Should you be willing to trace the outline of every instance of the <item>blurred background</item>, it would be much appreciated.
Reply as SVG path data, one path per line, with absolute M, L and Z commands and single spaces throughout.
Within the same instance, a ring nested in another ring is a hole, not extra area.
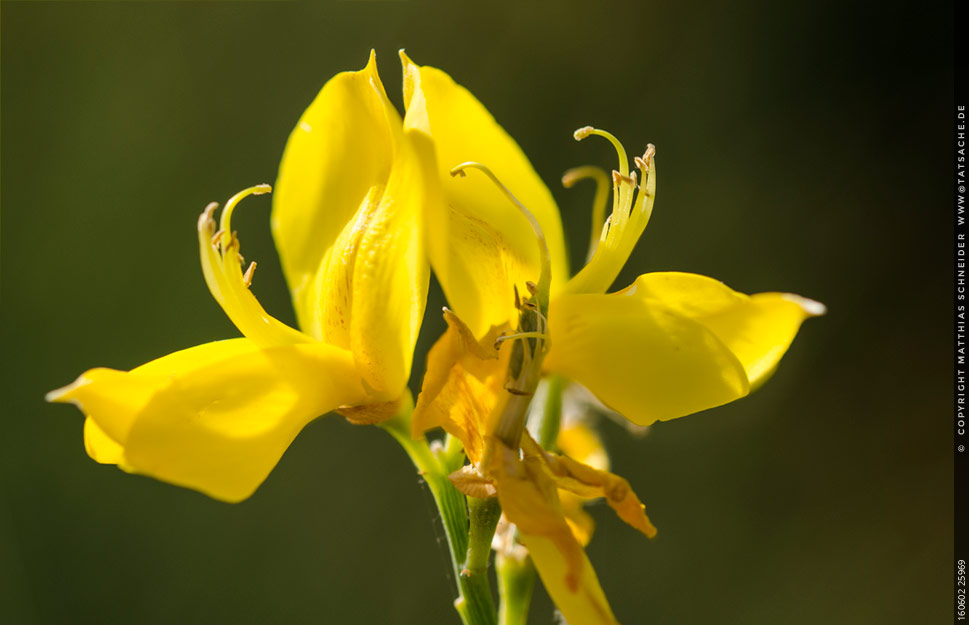
M 658 425 L 640 439 L 608 421 L 603 426 L 615 469 L 635 486 L 661 533 L 653 542 L 640 538 L 601 504 L 591 510 L 600 525 L 588 552 L 622 623 L 837 624 L 944 622 L 952 610 L 951 290 L 952 6 L 946 3 L 739 0 L 728 3 L 641 2 L 622 5 L 558 3 L 21 3 L 2 3 L 2 280 L 0 284 L 0 406 L 0 622 L 20 624 L 108 623 L 456 623 L 445 546 L 431 500 L 406 457 L 384 432 L 328 416 L 306 427 L 254 498 L 235 506 L 90 461 L 82 448 L 80 412 L 43 403 L 43 395 L 96 365 L 127 369 L 180 348 L 238 334 L 206 291 L 198 263 L 194 222 L 204 205 L 255 183 L 272 182 L 288 134 L 323 83 L 337 71 L 362 68 L 373 47 L 389 94 L 401 106 L 398 49 L 405 46 L 415 62 L 442 67 L 479 97 L 524 149 L 559 201 L 576 267 L 585 254 L 591 188 L 563 191 L 557 178 L 575 164 L 615 165 L 606 142 L 574 143 L 571 131 L 588 123 L 613 131 L 633 154 L 657 144 L 660 179 L 654 217 L 618 284 L 650 270 L 683 270 L 714 276 L 743 292 L 785 289 L 825 302 L 830 315 L 807 323 L 772 381 L 751 397 L 719 409 Z M 294 320 L 268 227 L 270 199 L 251 199 L 235 219 L 249 258 L 260 261 L 254 289 L 269 312 Z M 440 333 L 440 293 L 433 291 L 419 353 Z M 553 623 L 552 605 L 538 589 L 530 623 Z

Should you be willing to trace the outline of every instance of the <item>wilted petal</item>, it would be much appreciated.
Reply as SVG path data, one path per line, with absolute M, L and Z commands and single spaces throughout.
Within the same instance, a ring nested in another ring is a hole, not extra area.
M 522 543 L 526 546 L 544 585 L 546 590 L 569 625 L 618 625 L 594 570 L 584 551 L 579 546 L 580 558 L 577 586 L 573 589 L 567 582 L 562 573 L 568 565 L 566 554 L 562 551 L 560 543 L 545 536 L 521 532 Z
M 489 473 L 493 477 L 504 516 L 517 526 L 522 543 L 526 546 L 549 594 L 570 625 L 591 625 L 612 624 L 616 622 L 593 569 L 583 549 L 565 520 L 555 484 L 541 458 L 527 455 L 519 460 L 517 450 L 511 450 L 495 440 L 494 454 Z
M 525 456 L 538 458 L 548 470 L 557 487 L 584 498 L 605 498 L 608 504 L 622 520 L 648 537 L 653 537 L 658 533 L 644 512 L 644 506 L 625 479 L 607 471 L 597 469 L 569 457 L 551 453 L 542 449 L 526 431 L 522 439 L 522 449 Z
M 465 451 L 472 463 L 477 464 L 483 456 L 486 418 L 496 404 L 504 381 L 507 357 L 501 359 L 493 344 L 499 332 L 495 327 L 479 342 L 460 318 L 446 309 L 445 316 L 449 328 L 428 353 L 427 370 L 412 418 L 412 434 L 416 439 L 429 429 L 440 427 L 463 442 Z

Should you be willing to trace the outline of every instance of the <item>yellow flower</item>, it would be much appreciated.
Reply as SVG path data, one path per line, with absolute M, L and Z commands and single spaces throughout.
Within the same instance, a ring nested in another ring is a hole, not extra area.
M 266 313 L 249 289 L 254 263 L 243 273 L 239 240 L 231 227 L 231 216 L 241 198 L 270 191 L 268 184 L 245 190 L 228 201 L 216 227 L 212 203 L 197 222 L 201 263 L 208 289 L 245 338 L 213 342 L 170 354 L 127 372 L 100 368 L 87 371 L 73 384 L 48 394 L 49 401 L 76 403 L 85 414 L 85 446 L 92 459 L 200 491 L 227 502 L 245 499 L 262 483 L 298 432 L 313 418 L 336 409 L 356 422 L 375 422 L 390 416 L 406 385 L 424 309 L 429 274 L 421 226 L 423 205 L 435 201 L 436 175 L 428 136 L 404 123 L 386 96 L 372 56 L 363 71 L 339 73 L 325 85 L 291 134 L 280 166 L 272 212 L 273 231 L 301 329 L 293 329 Z
M 605 496 L 622 518 L 648 536 L 655 532 L 625 479 L 543 450 L 525 432 L 519 449 L 495 431 L 511 404 L 529 402 L 504 390 L 510 349 L 499 350 L 494 340 L 513 328 L 531 344 L 549 342 L 544 371 L 571 378 L 588 388 L 601 401 L 640 426 L 682 416 L 742 398 L 771 374 L 805 318 L 825 312 L 822 305 L 795 295 L 779 293 L 743 295 L 708 277 L 672 272 L 644 274 L 626 288 L 606 295 L 643 231 L 652 212 L 656 188 L 655 150 L 651 146 L 635 161 L 642 179 L 630 172 L 625 151 L 612 135 L 589 127 L 576 132 L 577 140 L 596 134 L 614 143 L 620 168 L 613 173 L 613 207 L 605 219 L 608 177 L 587 167 L 569 173 L 563 182 L 568 186 L 588 175 L 600 180 L 594 211 L 595 228 L 601 231 L 585 267 L 569 280 L 560 219 L 553 198 L 519 148 L 474 96 L 439 69 L 416 66 L 403 54 L 406 115 L 433 138 L 444 195 L 428 225 L 428 255 L 454 313 L 446 313 L 449 329 L 428 355 L 428 370 L 412 421 L 414 436 L 438 425 L 461 440 L 473 466 L 453 475 L 453 483 L 472 496 L 498 495 L 505 516 L 515 524 L 550 594 L 570 624 L 616 622 L 582 547 L 589 534 L 574 520 L 569 527 L 559 489 L 585 497 Z M 546 330 L 516 327 L 522 293 L 537 292 L 525 282 L 537 280 L 543 268 L 528 210 L 544 234 L 551 277 Z M 450 168 L 469 161 L 485 164 L 527 211 L 521 211 L 483 176 L 454 179 Z

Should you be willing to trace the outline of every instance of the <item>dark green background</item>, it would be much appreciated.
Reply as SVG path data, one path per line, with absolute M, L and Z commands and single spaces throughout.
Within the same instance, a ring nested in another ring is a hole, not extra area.
M 361 68 L 373 46 L 389 93 L 400 103 L 397 49 L 405 46 L 416 62 L 442 67 L 474 92 L 521 144 L 560 202 L 575 263 L 585 253 L 590 189 L 565 192 L 556 181 L 565 168 L 586 163 L 614 166 L 607 144 L 573 142 L 571 130 L 589 123 L 611 130 L 636 154 L 650 141 L 658 145 L 659 193 L 653 220 L 619 282 L 648 270 L 686 270 L 712 275 L 743 291 L 788 290 L 824 301 L 831 314 L 806 325 L 772 382 L 756 394 L 732 405 L 657 426 L 639 440 L 606 423 L 615 469 L 636 486 L 661 534 L 651 543 L 621 524 L 604 505 L 592 509 L 600 525 L 589 552 L 617 615 L 624 623 L 829 624 L 948 622 L 952 607 L 951 291 L 952 7 L 944 3 L 739 1 L 727 3 L 646 2 L 624 5 L 449 3 L 2 3 L 2 205 L 0 511 L 0 621 L 7 623 L 455 623 L 445 553 L 427 493 L 405 457 L 385 433 L 331 417 L 310 424 L 254 498 L 235 506 L 91 462 L 82 450 L 80 413 L 43 403 L 43 394 L 95 365 L 130 368 L 166 352 L 237 333 L 208 294 L 198 266 L 194 221 L 204 205 L 255 183 L 272 182 L 287 134 L 319 88 L 336 71 Z M 289 321 L 293 317 L 268 230 L 269 199 L 250 200 L 236 218 L 247 256 L 260 262 L 254 288 L 268 310 Z M 538 594 L 531 622 L 552 623 L 551 604 Z M 418 349 L 426 349 L 442 326 L 432 312 Z

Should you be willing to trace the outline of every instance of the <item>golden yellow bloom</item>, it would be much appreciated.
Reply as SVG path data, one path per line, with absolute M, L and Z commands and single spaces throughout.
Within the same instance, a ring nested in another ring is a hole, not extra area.
M 295 436 L 309 420 L 336 409 L 357 422 L 376 422 L 390 415 L 408 380 L 413 351 L 423 314 L 429 275 L 421 224 L 423 206 L 434 201 L 437 178 L 428 136 L 404 123 L 385 95 L 373 54 L 363 71 L 339 73 L 324 86 L 291 135 L 280 166 L 272 215 L 273 231 L 302 331 L 291 328 L 266 313 L 249 289 L 255 263 L 243 273 L 239 239 L 231 228 L 231 216 L 241 198 L 270 191 L 268 185 L 247 189 L 226 202 L 218 227 L 213 218 L 216 205 L 207 207 L 197 223 L 201 262 L 208 289 L 245 338 L 209 343 L 165 356 L 128 372 L 105 369 L 87 370 L 75 383 L 47 395 L 50 401 L 76 403 L 85 414 L 85 445 L 92 459 L 200 491 L 221 500 L 238 501 L 248 497 L 264 480 Z
M 552 264 L 550 323 L 551 349 L 545 363 L 547 371 L 562 374 L 588 387 L 602 402 L 640 425 L 681 416 L 739 399 L 770 376 L 804 319 L 825 312 L 822 304 L 787 293 L 740 294 L 712 278 L 676 272 L 645 273 L 627 288 L 606 294 L 646 226 L 652 212 L 656 186 L 655 150 L 651 147 L 635 160 L 644 182 L 640 185 L 618 140 L 603 131 L 585 127 L 575 133 L 578 140 L 594 134 L 604 136 L 616 146 L 620 167 L 613 175 L 613 206 L 588 264 L 568 281 L 561 223 L 554 201 L 522 152 L 473 95 L 438 69 L 417 66 L 403 55 L 407 116 L 427 121 L 424 130 L 433 138 L 445 199 L 438 209 L 443 216 L 428 223 L 428 249 L 431 262 L 453 309 L 477 338 L 493 327 L 508 327 L 516 317 L 513 292 L 539 276 L 538 256 L 531 228 L 517 209 L 485 177 L 454 179 L 448 172 L 454 164 L 474 160 L 488 165 L 507 188 L 533 213 L 544 231 Z M 570 186 L 581 176 L 572 172 L 565 180 Z
M 473 96 L 438 69 L 417 66 L 403 55 L 406 114 L 434 140 L 444 197 L 428 227 L 428 256 L 455 314 L 448 313 L 449 329 L 429 355 L 427 376 L 413 416 L 414 435 L 438 425 L 461 440 L 475 468 L 454 475 L 454 484 L 471 496 L 498 495 L 505 516 L 516 525 L 549 592 L 570 624 L 613 623 L 615 619 L 582 548 L 591 528 L 568 522 L 558 490 L 586 497 L 605 497 L 622 518 L 648 536 L 655 533 L 626 480 L 563 456 L 549 454 L 524 435 L 520 450 L 495 434 L 496 419 L 509 400 L 503 386 L 508 355 L 494 345 L 496 336 L 514 326 L 527 280 L 537 281 L 541 269 L 535 234 L 525 215 L 483 177 L 452 180 L 451 167 L 470 161 L 486 164 L 514 197 L 532 213 L 544 233 L 552 276 L 546 329 L 536 333 L 551 345 L 544 361 L 545 370 L 580 382 L 606 404 L 637 424 L 645 425 L 721 405 L 744 396 L 771 375 L 805 318 L 825 312 L 821 304 L 782 292 L 745 296 L 708 277 L 674 272 L 644 274 L 627 288 L 606 295 L 649 221 L 656 193 L 655 151 L 651 146 L 634 161 L 641 174 L 630 173 L 625 150 L 611 134 L 588 127 L 575 132 L 577 140 L 596 134 L 614 143 L 620 166 L 613 174 L 612 213 L 605 219 L 606 187 L 600 182 L 593 216 L 600 234 L 586 266 L 569 280 L 559 215 L 553 199 L 520 149 Z M 609 181 L 595 169 L 583 168 L 567 174 L 566 186 L 585 176 Z

